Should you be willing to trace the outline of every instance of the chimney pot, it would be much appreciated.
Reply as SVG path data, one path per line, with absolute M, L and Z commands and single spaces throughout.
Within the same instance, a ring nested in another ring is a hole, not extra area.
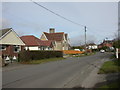
M 49 33 L 55 33 L 55 29 L 54 28 L 50 28 L 49 31 Z

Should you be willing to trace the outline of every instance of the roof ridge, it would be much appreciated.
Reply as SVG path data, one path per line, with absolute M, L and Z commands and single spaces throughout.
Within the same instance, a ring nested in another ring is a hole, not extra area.
M 57 32 L 53 33 L 43 32 L 44 33 L 50 34 L 61 33 L 65 33 L 63 32 Z
M 46 33 L 48 32 L 44 32 L 42 33 Z
M 5 29 L 0 29 L 2 30 L 9 29 L 9 30 L 13 28 L 3 28 Z
M 12 28 L 7 28 L 5 29 L 1 29 L 0 32 L 0 39 L 1 39 L 5 36 L 10 32 L 12 31 Z
M 33 36 L 35 35 L 22 35 L 24 36 L 20 36 L 22 37 Z

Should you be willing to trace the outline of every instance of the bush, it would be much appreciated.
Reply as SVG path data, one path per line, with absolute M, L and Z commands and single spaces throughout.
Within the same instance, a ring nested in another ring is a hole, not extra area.
M 63 52 L 61 51 L 21 51 L 19 54 L 19 61 L 26 61 L 24 62 L 32 60 L 37 60 L 49 58 L 62 57 L 63 57 Z
M 118 55 L 119 58 L 118 58 L 120 61 L 120 52 Z

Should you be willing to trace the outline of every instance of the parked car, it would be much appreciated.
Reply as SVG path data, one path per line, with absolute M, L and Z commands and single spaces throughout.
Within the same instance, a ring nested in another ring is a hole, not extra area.
M 99 51 L 102 53 L 104 53 L 106 51 L 102 49 L 102 50 Z

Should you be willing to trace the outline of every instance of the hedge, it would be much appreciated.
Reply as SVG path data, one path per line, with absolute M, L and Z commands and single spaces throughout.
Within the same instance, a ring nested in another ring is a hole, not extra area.
M 18 56 L 19 57 L 19 61 L 24 61 L 37 60 L 49 58 L 62 57 L 63 57 L 63 52 L 61 51 L 21 51 Z
M 118 53 L 118 60 L 120 60 L 120 53 Z

